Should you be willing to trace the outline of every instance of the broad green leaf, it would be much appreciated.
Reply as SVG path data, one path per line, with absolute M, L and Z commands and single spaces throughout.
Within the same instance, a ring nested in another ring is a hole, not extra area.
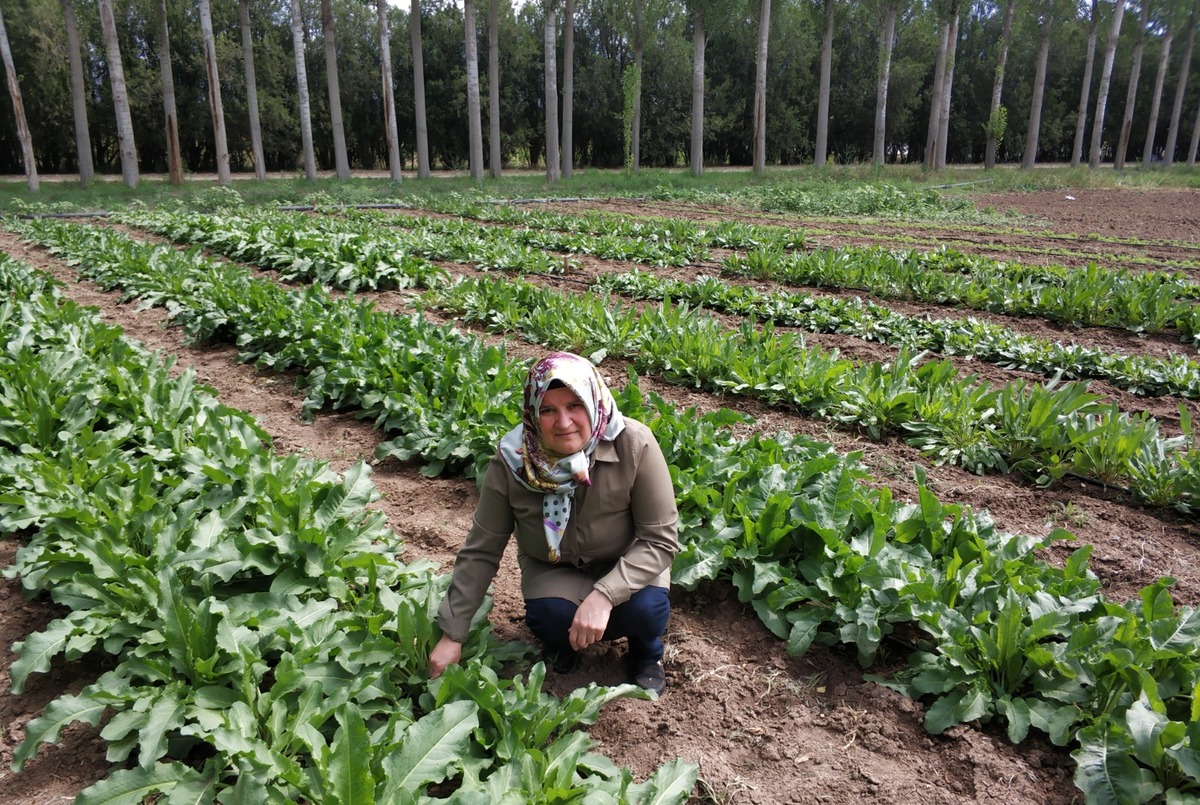
M 1150 770 L 1137 764 L 1132 755 L 1132 746 L 1127 736 L 1110 722 L 1103 721 L 1078 732 L 1080 746 L 1071 753 L 1077 764 L 1074 779 L 1076 786 L 1083 792 L 1088 805 L 1129 805 L 1133 803 L 1144 803 L 1162 792 L 1162 787 Z
M 478 707 L 472 702 L 461 701 L 450 703 L 423 717 L 408 728 L 401 748 L 383 759 L 386 781 L 380 800 L 390 802 L 414 796 L 428 784 L 444 780 L 461 758 L 467 754 L 471 732 L 479 726 Z
M 343 706 L 336 715 L 341 725 L 329 748 L 328 761 L 325 765 L 330 779 L 326 781 L 325 791 L 336 799 L 334 804 L 349 805 L 374 805 L 375 783 L 371 768 L 373 756 L 370 738 L 362 715 L 354 706 Z
M 82 791 L 75 801 L 77 805 L 141 805 L 150 796 L 157 793 L 172 794 L 177 786 L 187 786 L 189 801 L 198 784 L 206 783 L 200 773 L 181 763 L 157 763 L 150 767 L 115 771 L 112 775 Z M 193 801 L 204 802 L 212 800 L 200 798 Z
M 681 805 L 688 800 L 695 786 L 699 769 L 696 764 L 688 763 L 680 758 L 675 758 L 656 769 L 654 773 L 642 786 L 646 792 L 637 802 L 641 805 Z

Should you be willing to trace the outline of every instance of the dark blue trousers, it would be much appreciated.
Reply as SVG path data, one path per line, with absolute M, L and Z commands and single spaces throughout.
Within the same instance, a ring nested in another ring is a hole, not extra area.
M 630 654 L 637 662 L 661 660 L 664 652 L 663 638 L 670 611 L 667 588 L 650 586 L 638 591 L 626 603 L 615 606 L 602 640 L 613 640 L 623 637 L 628 639 Z M 568 633 L 578 607 L 573 601 L 560 598 L 526 599 L 526 623 L 548 652 L 570 652 Z

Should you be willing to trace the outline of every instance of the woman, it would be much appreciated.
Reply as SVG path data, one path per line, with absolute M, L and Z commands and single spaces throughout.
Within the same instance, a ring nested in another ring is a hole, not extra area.
M 622 417 L 603 378 L 591 363 L 578 355 L 558 352 L 545 356 L 531 367 L 524 388 L 523 422 L 503 437 L 486 473 L 472 527 L 456 560 L 451 581 L 438 615 L 443 635 L 429 657 L 430 677 L 438 677 L 448 665 L 459 662 L 471 621 L 493 579 L 510 536 L 516 534 L 528 626 L 543 645 L 543 656 L 558 673 L 574 669 L 577 652 L 601 640 L 628 638 L 631 679 L 643 688 L 660 694 L 664 688 L 663 637 L 670 610 L 668 595 L 671 561 L 678 551 L 676 506 L 670 474 L 658 443 L 645 424 Z

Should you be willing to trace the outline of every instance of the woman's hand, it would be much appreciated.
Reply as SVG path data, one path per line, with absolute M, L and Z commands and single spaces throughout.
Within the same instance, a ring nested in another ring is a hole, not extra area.
M 443 635 L 431 653 L 429 659 L 429 674 L 431 679 L 438 678 L 449 665 L 459 663 L 462 655 L 462 644 L 447 636 Z
M 604 594 L 594 589 L 584 600 L 577 610 L 568 634 L 570 644 L 573 650 L 580 650 L 600 640 L 606 630 L 613 604 Z

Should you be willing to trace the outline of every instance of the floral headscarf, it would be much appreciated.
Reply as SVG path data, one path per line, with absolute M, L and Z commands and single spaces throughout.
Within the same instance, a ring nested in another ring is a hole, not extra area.
M 523 406 L 523 421 L 500 440 L 500 451 L 507 465 L 519 482 L 528 489 L 544 494 L 543 521 L 550 560 L 559 561 L 559 547 L 571 513 L 573 492 L 578 485 L 590 486 L 589 468 L 590 458 L 598 442 L 614 440 L 624 427 L 624 420 L 604 380 L 592 363 L 579 355 L 556 351 L 545 356 L 531 367 L 525 382 Z M 556 459 L 547 450 L 541 434 L 539 413 L 544 396 L 553 381 L 559 381 L 577 396 L 586 408 L 591 426 L 590 437 L 579 452 Z

